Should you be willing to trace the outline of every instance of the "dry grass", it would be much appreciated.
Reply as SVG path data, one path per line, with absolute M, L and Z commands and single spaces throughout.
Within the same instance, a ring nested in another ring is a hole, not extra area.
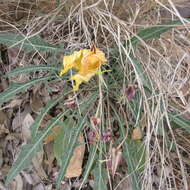
M 76 0 L 71 1 L 62 1 L 58 8 L 52 1 L 41 2 L 40 0 L 26 5 L 19 3 L 15 6 L 13 11 L 10 10 L 11 5 L 16 1 L 9 2 L 6 6 L 0 7 L 1 13 L 0 20 L 2 31 L 10 30 L 16 32 L 20 32 L 29 36 L 37 34 L 41 34 L 45 39 L 53 43 L 61 43 L 65 44 L 65 50 L 71 51 L 90 46 L 95 44 L 106 52 L 108 60 L 117 60 L 117 62 L 112 61 L 108 62 L 109 69 L 119 71 L 119 73 L 122 83 L 112 80 L 117 83 L 115 88 L 118 93 L 117 99 L 112 99 L 112 93 L 108 91 L 105 93 L 107 84 L 99 87 L 99 101 L 97 104 L 96 116 L 100 117 L 114 131 L 115 125 L 111 118 L 115 116 L 109 104 L 113 104 L 123 120 L 127 122 L 131 121 L 130 116 L 123 107 L 127 104 L 126 99 L 122 100 L 121 90 L 129 84 L 135 84 L 142 96 L 138 106 L 143 108 L 143 116 L 144 136 L 143 141 L 146 148 L 146 156 L 145 169 L 141 177 L 142 189 L 149 190 L 153 189 L 158 190 L 175 189 L 188 190 L 190 187 L 190 149 L 189 134 L 181 129 L 175 129 L 169 118 L 169 114 L 172 110 L 178 112 L 180 116 L 189 120 L 189 88 L 190 84 L 189 75 L 190 46 L 189 23 L 178 10 L 178 7 L 182 8 L 188 4 L 183 1 L 163 0 L 146 0 L 129 1 L 121 0 L 117 1 L 112 0 L 86 1 L 81 2 Z M 140 60 L 146 77 L 149 79 L 152 92 L 148 94 L 143 85 L 143 78 L 136 72 L 135 67 L 129 60 L 129 50 L 124 46 L 124 41 L 137 34 L 138 30 L 174 18 L 179 18 L 184 24 L 163 35 L 158 39 L 146 42 L 142 41 L 136 50 L 132 49 L 134 56 Z M 18 62 L 29 58 L 20 57 L 17 55 Z M 119 180 L 128 178 L 127 172 L 126 172 Z M 48 55 L 40 55 L 42 60 L 46 59 Z M 118 77 L 115 73 L 109 75 L 116 79 Z M 118 57 L 114 57 L 112 53 L 117 51 Z M 107 98 L 103 98 L 103 94 L 107 94 Z M 81 94 L 80 100 L 85 95 Z M 22 64 L 27 65 L 26 60 Z M 115 185 L 120 183 L 118 180 Z

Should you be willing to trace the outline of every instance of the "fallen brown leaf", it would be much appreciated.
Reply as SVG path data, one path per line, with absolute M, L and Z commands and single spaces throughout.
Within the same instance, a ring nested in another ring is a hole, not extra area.
M 142 139 L 142 132 L 140 128 L 138 127 L 136 127 L 133 131 L 132 136 L 133 141 L 134 140 L 138 140 Z
M 36 185 L 35 185 L 33 189 L 34 190 L 46 190 L 45 186 L 43 185 L 45 184 L 40 183 Z
M 74 151 L 73 155 L 71 159 L 65 175 L 65 177 L 69 178 L 76 177 L 80 176 L 82 172 L 82 166 L 83 160 L 85 149 L 85 145 L 78 145 L 74 150 Z M 52 130 L 54 131 L 48 135 L 44 140 L 44 144 L 47 144 L 53 141 L 58 134 L 61 129 L 61 127 L 59 126 L 55 126 Z M 80 143 L 84 143 L 84 138 L 82 134 L 82 132 L 79 136 L 78 140 Z
M 20 106 L 23 101 L 23 99 L 14 99 L 10 101 L 11 102 L 7 104 L 6 107 L 7 108 L 13 108 L 19 106 Z
M 54 126 L 51 133 L 49 135 L 48 134 L 46 138 L 44 138 L 44 144 L 47 144 L 53 141 L 58 134 L 60 132 L 61 128 L 60 126 Z
M 74 150 L 74 152 L 69 164 L 68 168 L 67 169 L 65 177 L 70 178 L 75 177 L 79 177 L 81 175 L 82 171 L 82 166 L 83 160 L 85 149 L 85 145 L 81 145 L 77 146 Z M 80 143 L 84 143 L 84 138 L 82 133 L 80 133 L 78 140 Z
M 120 149 L 112 148 L 111 151 L 111 157 L 107 164 L 109 169 L 110 169 L 112 177 L 114 178 L 116 171 L 121 161 L 122 155 L 122 150 Z
M 44 152 L 43 151 L 39 151 L 41 152 L 38 152 L 36 156 L 32 159 L 32 163 L 38 175 L 41 179 L 47 179 L 47 176 L 42 166 L 43 156 Z
M 15 180 L 16 186 L 14 187 L 15 189 L 13 190 L 23 190 L 23 181 L 21 175 L 17 175 L 14 180 Z
M 16 114 L 12 122 L 12 127 L 13 131 L 14 131 L 22 126 L 22 123 L 27 114 L 31 112 L 29 105 L 25 105 L 24 111 L 20 112 L 20 108 L 19 110 Z
M 0 138 L 9 133 L 9 130 L 7 128 L 6 129 L 4 125 L 0 125 Z
M 0 112 L 0 124 L 3 124 L 8 118 L 6 114 L 5 115 L 5 111 L 4 113 L 1 109 Z
M 22 123 L 22 133 L 24 141 L 24 142 L 28 142 L 30 140 L 31 136 L 31 132 L 30 127 L 34 121 L 34 120 L 30 113 L 28 113 L 25 117 Z
M 4 78 L 0 79 L 0 92 L 1 92 L 8 88 L 9 85 L 7 79 L 2 79 Z
M 44 106 L 42 99 L 42 98 L 38 93 L 38 92 L 35 94 L 34 94 L 30 102 L 30 106 L 33 112 L 38 113 L 39 113 L 40 109 Z
M 3 163 L 3 150 L 4 149 L 0 148 L 0 169 Z

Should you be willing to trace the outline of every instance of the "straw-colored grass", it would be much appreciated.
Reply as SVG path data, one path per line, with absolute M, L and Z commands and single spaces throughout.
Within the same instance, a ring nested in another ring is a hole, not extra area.
M 158 190 L 175 189 L 188 190 L 190 182 L 190 164 L 189 160 L 190 152 L 190 145 L 188 132 L 179 127 L 175 127 L 173 122 L 170 121 L 170 112 L 176 112 L 181 117 L 189 120 L 189 88 L 190 84 L 189 75 L 190 68 L 189 64 L 190 56 L 190 48 L 189 21 L 178 11 L 178 7 L 183 8 L 187 6 L 187 2 L 174 0 L 138 0 L 134 1 L 118 0 L 88 0 L 84 1 L 76 0 L 62 0 L 58 6 L 52 1 L 36 1 L 23 4 L 17 1 L 3 2 L 7 6 L 0 7 L 0 28 L 5 31 L 10 31 L 19 32 L 29 35 L 40 34 L 49 42 L 58 44 L 62 42 L 65 46 L 63 52 L 60 57 L 64 55 L 64 51 L 72 51 L 92 46 L 94 44 L 105 52 L 108 60 L 108 65 L 106 69 L 112 70 L 99 82 L 99 97 L 95 107 L 89 114 L 92 118 L 93 114 L 100 118 L 103 123 L 102 127 L 111 129 L 115 136 L 114 141 L 117 141 L 117 130 L 119 126 L 119 120 L 128 123 L 132 122 L 134 126 L 140 122 L 144 136 L 141 140 L 146 150 L 146 159 L 143 171 L 138 182 L 144 190 Z M 134 49 L 126 48 L 125 42 L 137 34 L 140 29 L 172 20 L 173 19 L 179 19 L 183 24 L 162 35 L 159 39 L 155 39 L 147 41 L 143 41 Z M 135 85 L 138 92 L 142 95 L 136 104 L 140 107 L 136 118 L 138 122 L 134 120 L 127 98 L 123 96 L 122 89 L 127 87 L 129 84 Z M 117 189 L 127 189 L 121 184 L 126 180 L 131 184 L 131 176 L 126 169 L 124 175 L 118 168 L 116 180 L 109 180 L 110 187 Z M 129 51 L 139 60 L 144 74 L 149 81 L 151 92 L 147 93 L 144 83 L 142 75 L 139 75 L 129 57 Z M 90 93 L 93 88 L 90 84 L 82 87 L 85 90 L 80 92 L 80 97 L 77 101 L 81 103 L 86 95 Z M 115 115 L 114 108 L 120 117 L 118 121 Z M 40 55 L 42 59 L 46 59 L 47 55 Z M 127 132 L 132 129 L 126 124 Z M 113 141 L 109 146 L 111 148 L 115 145 Z M 14 3 L 14 10 L 11 12 L 11 8 Z M 15 59 L 21 60 L 18 55 Z M 27 61 L 22 63 L 27 66 Z

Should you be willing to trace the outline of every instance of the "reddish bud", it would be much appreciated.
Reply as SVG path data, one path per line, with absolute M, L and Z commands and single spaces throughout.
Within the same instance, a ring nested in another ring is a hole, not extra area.
M 87 135 L 89 142 L 89 144 L 94 144 L 95 143 L 97 139 L 97 135 L 95 131 L 90 130 Z
M 128 85 L 128 87 L 123 90 L 125 95 L 126 95 L 129 101 L 130 101 L 135 97 L 136 89 L 134 85 Z
M 100 118 L 92 117 L 91 120 L 92 124 L 95 126 L 99 124 L 100 122 Z
M 101 139 L 103 142 L 107 142 L 111 141 L 112 137 L 112 134 L 110 129 L 107 130 L 102 133 Z

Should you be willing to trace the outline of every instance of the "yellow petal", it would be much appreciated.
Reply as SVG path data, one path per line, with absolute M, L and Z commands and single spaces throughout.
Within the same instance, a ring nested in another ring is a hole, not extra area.
M 84 76 L 79 73 L 76 74 L 71 77 L 70 80 L 74 80 L 75 81 L 75 85 L 73 87 L 73 91 L 77 91 L 78 90 L 81 83 L 84 82 L 88 82 L 93 75 L 95 75 L 95 73 L 91 72 L 91 73 L 86 74 L 88 75 L 84 75 Z
M 79 85 L 83 82 L 88 82 L 92 76 L 93 76 L 97 73 L 103 63 L 104 65 L 106 61 L 107 61 L 103 52 L 94 46 L 90 49 L 84 49 L 79 51 L 75 51 L 72 55 L 66 56 L 64 56 L 63 60 L 64 68 L 65 69 L 61 70 L 60 75 L 62 75 L 69 71 L 69 70 L 73 68 L 79 71 L 77 74 L 73 75 L 70 79 L 75 81 L 75 86 L 74 84 L 73 90 L 75 91 L 79 89 Z
M 64 69 L 62 71 L 61 69 L 60 76 L 65 74 L 66 73 L 71 69 L 73 68 L 75 62 L 73 61 L 73 57 L 71 56 L 64 56 L 63 61 L 64 65 Z
M 64 75 L 66 73 L 71 69 L 73 68 L 79 70 L 80 70 L 81 64 L 81 60 L 83 57 L 83 56 L 87 54 L 90 50 L 84 49 L 85 50 L 76 51 L 72 54 L 68 56 L 64 56 L 63 58 L 63 62 L 64 68 L 65 69 L 61 70 L 60 75 Z
M 104 64 L 106 62 L 105 55 L 103 52 L 98 49 L 94 48 L 94 51 L 91 51 L 82 58 L 81 63 L 80 74 L 84 76 L 91 73 L 95 73 L 93 75 L 97 73 L 102 64 Z

